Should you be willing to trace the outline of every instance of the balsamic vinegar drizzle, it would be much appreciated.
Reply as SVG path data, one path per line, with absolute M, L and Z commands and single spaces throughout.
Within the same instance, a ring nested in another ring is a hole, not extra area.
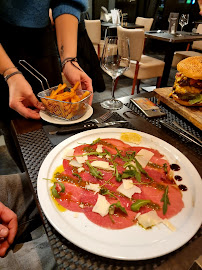
M 176 181 L 182 181 L 182 177 L 179 175 L 175 175 L 174 178 Z
M 188 188 L 184 185 L 183 186 L 182 184 L 178 186 L 180 190 L 185 191 L 187 191 Z
M 170 166 L 171 170 L 175 171 L 179 171 L 181 169 L 179 165 L 177 164 L 171 164 Z
M 179 165 L 177 164 L 171 164 L 170 166 L 171 170 L 175 171 L 179 171 L 181 169 Z M 178 186 L 181 191 L 187 191 L 188 189 L 185 185 L 181 184 L 179 185 Z M 175 175 L 174 178 L 176 181 L 182 181 L 182 177 L 179 175 Z

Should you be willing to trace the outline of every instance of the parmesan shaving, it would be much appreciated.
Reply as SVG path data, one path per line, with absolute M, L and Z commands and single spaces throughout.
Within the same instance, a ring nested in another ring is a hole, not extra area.
M 65 148 L 65 153 L 63 157 L 63 158 L 67 160 L 71 160 L 73 158 L 74 154 L 74 149 L 71 149 L 67 148 L 66 150 Z
M 103 145 L 97 145 L 96 152 L 102 153 L 103 151 Z
M 109 211 L 110 203 L 106 200 L 105 196 L 98 194 L 98 198 L 96 203 L 93 208 L 92 211 L 99 214 L 103 217 L 107 215 Z
M 129 198 L 132 198 L 132 195 L 135 193 L 141 193 L 141 189 L 138 187 L 132 184 L 131 186 L 131 181 L 133 180 L 123 180 L 123 182 L 117 189 L 117 191 Z M 126 187 L 128 188 L 125 188 Z
M 95 191 L 96 193 L 100 191 L 100 187 L 99 184 L 95 184 L 89 183 L 90 184 L 86 184 L 85 188 L 89 190 Z
M 88 156 L 86 155 L 84 156 L 77 156 L 75 157 L 79 164 L 80 163 L 82 164 L 85 163 L 86 160 L 88 160 Z
M 93 161 L 91 164 L 92 166 L 100 169 L 109 170 L 113 170 L 114 172 L 114 168 L 112 168 L 109 164 L 109 162 L 104 161 L 100 161 L 96 160 L 98 161 Z
M 154 153 L 145 149 L 141 149 L 137 154 L 136 157 L 135 157 L 142 167 L 143 168 L 145 168 L 152 157 L 153 157 Z

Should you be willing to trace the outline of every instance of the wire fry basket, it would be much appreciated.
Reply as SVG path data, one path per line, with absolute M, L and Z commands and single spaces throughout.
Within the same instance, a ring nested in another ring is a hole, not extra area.
M 86 90 L 82 90 L 78 89 L 75 92 L 77 97 L 81 98 L 81 100 L 80 100 L 76 102 L 70 102 L 53 99 L 47 97 L 48 95 L 49 97 L 52 91 L 57 89 L 57 87 L 53 87 L 53 88 L 48 89 L 38 93 L 38 98 L 39 96 L 48 113 L 53 116 L 64 120 L 75 120 L 80 118 L 86 113 L 88 106 L 90 97 L 92 93 Z M 89 92 L 89 95 L 83 99 L 82 98 L 82 96 L 87 92 Z M 70 88 L 66 88 L 65 90 L 70 93 Z
M 82 117 L 86 112 L 88 108 L 89 101 L 92 94 L 93 93 L 87 90 L 77 89 L 73 92 L 71 92 L 71 88 L 66 87 L 64 90 L 65 95 L 71 100 L 70 102 L 61 100 L 53 99 L 55 98 L 50 98 L 51 93 L 57 89 L 58 89 L 58 86 L 52 87 L 50 88 L 49 83 L 48 85 L 48 80 L 40 73 L 28 63 L 24 60 L 20 60 L 19 63 L 28 71 L 35 77 L 40 81 L 43 91 L 39 92 L 37 96 L 41 99 L 41 101 L 46 109 L 46 112 L 50 115 L 60 119 L 67 120 L 76 120 Z M 48 87 L 49 88 L 45 90 L 42 80 L 37 77 L 29 68 L 33 70 L 45 80 Z M 24 64 L 28 65 L 29 67 L 28 69 Z M 74 102 L 71 101 L 74 100 Z

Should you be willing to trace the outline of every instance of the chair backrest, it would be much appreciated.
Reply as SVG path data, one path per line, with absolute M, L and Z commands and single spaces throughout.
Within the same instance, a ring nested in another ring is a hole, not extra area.
M 201 50 L 202 52 L 202 41 L 194 41 L 192 45 L 192 49 L 199 50 Z M 199 24 L 197 28 L 197 31 L 196 32 L 200 34 L 202 34 L 202 24 Z
M 154 20 L 153 18 L 147 18 L 141 17 L 137 17 L 135 23 L 139 25 L 143 25 L 144 27 L 144 31 L 150 31 L 152 24 Z
M 117 29 L 117 35 L 122 38 L 126 37 L 129 39 L 130 51 L 130 59 L 139 62 L 141 58 L 143 51 L 144 47 L 144 43 L 145 37 L 143 29 L 127 29 L 120 26 L 118 26 Z
M 99 44 L 101 39 L 101 21 L 99 20 L 85 20 L 85 24 L 88 35 L 90 39 L 93 44 Z

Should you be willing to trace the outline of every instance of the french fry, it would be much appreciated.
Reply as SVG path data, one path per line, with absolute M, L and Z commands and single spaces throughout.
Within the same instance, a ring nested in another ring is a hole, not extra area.
M 87 91 L 85 92 L 84 92 L 81 98 L 81 100 L 87 97 L 87 96 L 91 93 Z
M 78 80 L 75 85 L 74 84 L 73 88 L 70 89 L 73 91 L 75 91 L 78 87 L 80 84 L 80 82 Z
M 52 92 L 50 96 L 50 98 L 54 99 L 58 93 L 62 92 L 67 86 L 66 84 L 61 85 L 63 84 L 59 84 L 58 88 L 54 91 L 54 89 Z

